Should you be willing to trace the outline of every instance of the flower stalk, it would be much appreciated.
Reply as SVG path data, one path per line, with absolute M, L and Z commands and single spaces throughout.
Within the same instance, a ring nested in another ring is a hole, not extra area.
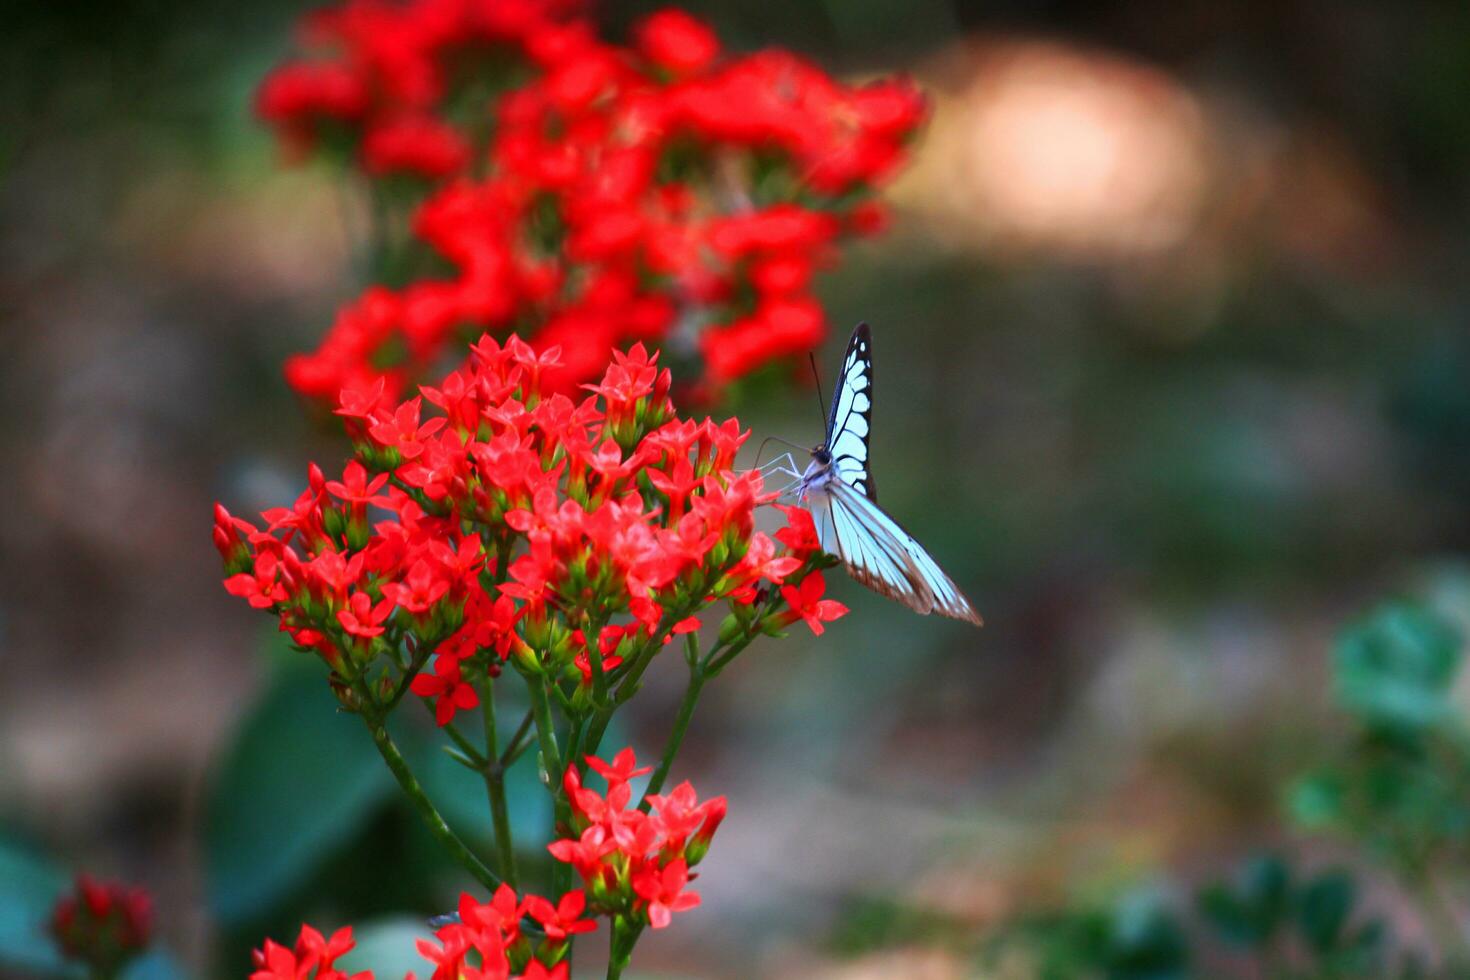
M 418 781 L 381 719 L 367 719 L 369 731 L 380 754 L 429 831 L 449 856 L 486 889 L 494 891 L 502 882 L 469 849 L 447 824 Z

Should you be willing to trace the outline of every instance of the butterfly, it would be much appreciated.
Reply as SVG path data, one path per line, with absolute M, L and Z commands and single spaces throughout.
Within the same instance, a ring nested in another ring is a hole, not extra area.
M 824 443 L 811 449 L 811 463 L 797 477 L 792 493 L 812 513 L 822 550 L 838 557 L 855 581 L 924 615 L 934 612 L 981 626 L 982 619 L 959 589 L 918 542 L 878 506 L 869 457 L 873 377 L 870 328 L 861 322 L 851 334 L 828 416 Z

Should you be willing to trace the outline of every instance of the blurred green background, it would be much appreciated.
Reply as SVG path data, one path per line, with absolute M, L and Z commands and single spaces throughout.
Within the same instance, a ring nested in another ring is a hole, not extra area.
M 1349 728 L 1330 693 L 1331 646 L 1342 625 L 1386 595 L 1404 595 L 1470 623 L 1470 329 L 1470 8 L 1462 3 L 932 0 L 712 0 L 692 4 L 734 49 L 787 45 L 848 76 L 907 70 L 931 93 L 936 113 L 892 199 L 891 233 L 854 249 L 823 281 L 833 338 L 819 362 L 830 371 L 850 323 L 874 324 L 878 391 L 873 455 L 886 506 L 929 546 L 986 617 L 986 629 L 915 617 L 843 580 L 833 591 L 854 610 L 819 639 L 801 636 L 747 656 L 704 699 L 676 773 L 732 806 L 699 882 L 706 906 L 639 946 L 644 973 L 696 977 L 949 977 L 984 972 L 974 948 L 1028 917 L 1190 891 L 1264 847 L 1359 873 L 1363 900 L 1408 947 L 1433 945 L 1401 883 L 1358 848 L 1309 834 L 1282 807 L 1283 786 L 1333 755 Z M 28 4 L 5 12 L 0 46 L 0 665 L 0 969 L 48 969 L 32 926 L 59 877 L 80 866 L 149 886 L 177 974 L 239 976 L 264 934 L 285 938 L 304 917 L 322 926 L 403 916 L 401 930 L 451 904 L 456 883 L 310 665 L 277 651 L 259 616 L 223 593 L 208 528 L 214 499 L 246 513 L 293 498 L 308 459 L 341 460 L 341 435 L 290 397 L 278 371 L 359 288 L 344 220 L 354 193 L 324 168 L 289 169 L 248 111 L 253 86 L 287 48 L 295 3 L 126 0 L 109 6 Z M 759 434 L 813 441 L 821 427 L 809 390 L 760 385 L 727 405 Z M 666 727 L 680 692 L 674 668 L 652 678 L 625 738 L 640 747 Z M 474 834 L 481 803 L 445 762 L 448 808 Z M 602 3 L 599 14 L 615 35 L 654 4 Z M 1462 904 L 1468 882 L 1455 870 L 1444 885 Z

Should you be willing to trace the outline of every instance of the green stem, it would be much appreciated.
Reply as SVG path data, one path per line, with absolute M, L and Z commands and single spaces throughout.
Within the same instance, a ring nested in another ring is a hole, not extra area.
M 494 681 L 487 671 L 482 687 L 482 709 L 486 747 L 485 754 L 488 761 L 482 769 L 493 822 L 501 875 L 514 888 L 518 888 L 518 875 L 504 783 L 504 770 L 498 759 L 498 741 L 494 697 Z
M 704 664 L 704 669 L 708 676 L 716 676 L 755 639 L 755 635 L 745 635 L 722 652 L 718 647 L 712 651 Z
M 613 921 L 609 949 L 609 960 L 606 975 L 607 980 L 618 980 L 630 962 L 633 950 L 643 929 L 641 925 L 634 926 L 627 922 L 623 916 L 619 915 Z
M 592 703 L 600 708 L 607 704 L 607 675 L 603 670 L 603 650 L 599 639 L 603 630 L 602 626 L 593 627 L 591 617 L 585 615 L 582 619 L 582 638 L 587 646 L 587 661 L 592 667 Z
M 698 657 L 697 640 L 691 646 L 689 681 L 660 761 L 650 780 L 638 809 L 648 813 L 651 805 L 650 797 L 660 792 L 667 778 L 675 757 L 682 744 L 703 686 L 708 676 Z
M 532 709 L 542 756 L 542 767 L 551 783 L 550 788 L 554 794 L 559 792 L 559 781 L 562 775 L 561 765 L 556 740 L 554 724 L 551 714 L 545 679 L 539 675 L 526 674 L 527 685 L 532 704 Z
M 578 716 L 571 721 L 568 736 L 566 755 L 566 766 L 576 765 L 580 754 L 580 747 L 582 738 L 585 732 L 585 716 Z
M 662 638 L 675 621 L 667 616 L 650 638 L 644 648 L 620 668 L 621 674 L 616 691 L 611 696 L 606 704 L 598 706 L 581 749 L 582 755 L 595 755 L 616 708 L 627 701 L 635 691 L 642 676 L 662 646 Z
M 470 760 L 475 768 L 483 771 L 487 765 L 487 760 L 468 738 L 461 733 L 451 722 L 441 728 Z
M 404 792 L 418 811 L 430 832 L 453 858 L 485 888 L 493 892 L 501 882 L 464 844 L 447 824 L 427 796 L 380 719 L 368 720 L 368 726 L 378 750 Z
M 385 714 L 392 711 L 398 704 L 409 690 L 412 681 L 426 663 L 432 652 L 432 645 L 424 644 L 405 668 L 399 684 L 383 710 Z
M 515 762 L 530 742 L 526 737 L 534 722 L 534 709 L 528 709 L 524 715 L 517 729 L 510 739 L 504 752 L 501 756 L 500 761 L 502 768 L 507 768 Z
M 570 826 L 571 818 L 570 807 L 563 788 L 564 771 L 557 746 L 554 726 L 544 677 L 529 673 L 525 675 L 530 695 L 541 752 L 542 769 L 545 774 L 547 788 L 553 800 L 553 823 L 551 836 L 553 840 L 560 836 L 561 828 Z M 570 889 L 572 865 L 557 861 L 553 869 L 553 889 L 559 895 Z

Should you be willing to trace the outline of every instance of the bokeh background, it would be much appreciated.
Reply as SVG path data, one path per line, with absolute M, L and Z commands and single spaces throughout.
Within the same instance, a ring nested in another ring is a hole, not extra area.
M 1327 681 L 1332 640 L 1344 622 L 1386 594 L 1410 594 L 1470 617 L 1470 330 L 1470 6 L 1434 2 L 986 0 L 709 0 L 691 3 L 734 49 L 787 45 L 846 75 L 910 71 L 933 97 L 934 116 L 892 198 L 895 223 L 822 280 L 833 336 L 819 363 L 830 372 L 850 323 L 871 321 L 878 361 L 874 455 L 887 506 L 933 551 L 986 617 L 985 630 L 913 616 L 843 580 L 834 589 L 854 610 L 818 640 L 803 636 L 747 655 L 704 699 L 675 774 L 730 797 L 731 812 L 699 882 L 706 906 L 639 946 L 643 973 L 695 977 L 962 977 L 983 969 L 938 933 L 985 937 L 1028 915 L 1125 894 L 1180 891 L 1264 846 L 1294 849 L 1310 860 L 1360 861 L 1300 835 L 1283 812 L 1282 787 L 1340 737 Z M 303 920 L 329 924 L 443 910 L 451 881 L 355 727 L 331 715 L 321 679 L 280 651 L 264 619 L 224 593 L 208 529 L 214 499 L 246 513 L 293 497 L 308 459 L 342 459 L 341 436 L 292 397 L 278 374 L 285 355 L 314 345 L 338 304 L 359 290 L 349 232 L 352 196 L 326 168 L 288 168 L 248 109 L 254 85 L 286 49 L 296 3 L 126 0 L 109 5 L 22 5 L 6 12 L 0 43 L 0 947 L 19 952 L 1 971 L 45 969 L 23 889 L 80 866 L 147 885 L 177 968 L 189 975 L 242 975 L 250 946 Z M 727 406 L 761 434 L 812 442 L 821 428 L 812 392 L 792 386 Z M 652 679 L 626 737 L 651 750 L 673 711 L 680 680 L 670 665 Z M 1424 935 L 1396 888 L 1365 863 L 1370 903 L 1411 946 Z M 604 2 L 597 9 L 614 34 L 653 4 Z

